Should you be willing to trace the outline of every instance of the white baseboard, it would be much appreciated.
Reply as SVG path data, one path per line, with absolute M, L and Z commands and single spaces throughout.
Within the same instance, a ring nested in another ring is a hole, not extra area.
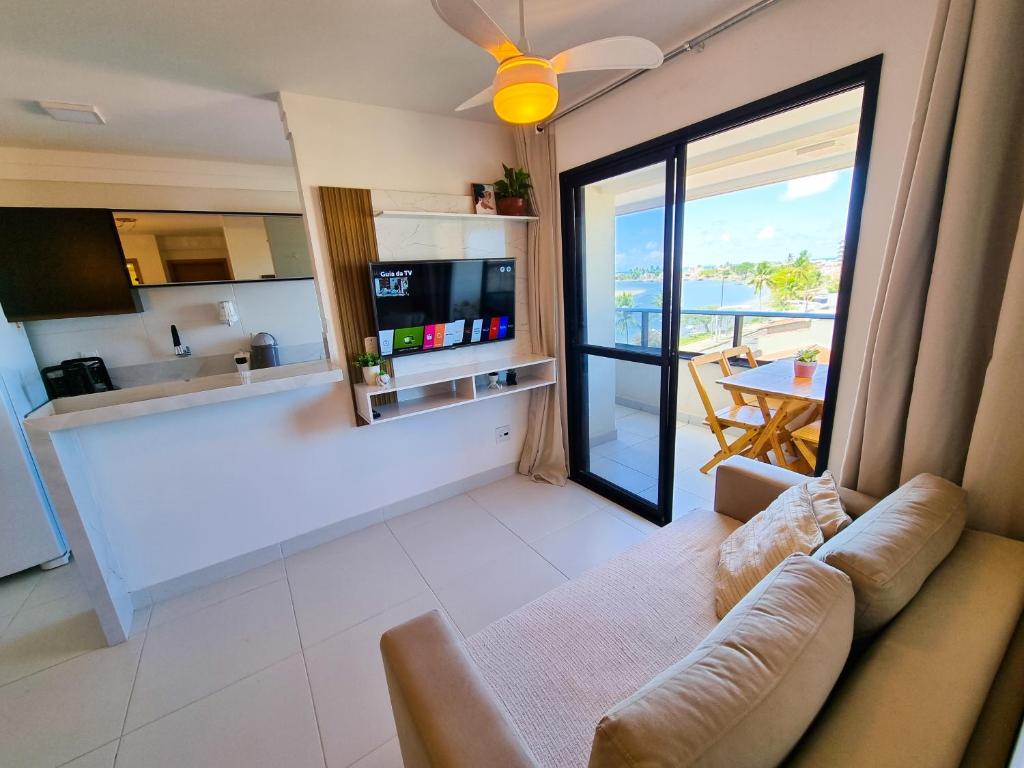
M 314 547 L 376 524 L 422 508 L 516 474 L 518 464 L 508 464 L 479 473 L 376 509 L 370 510 L 264 548 L 161 582 L 131 593 L 133 607 L 137 609 L 192 591 Z

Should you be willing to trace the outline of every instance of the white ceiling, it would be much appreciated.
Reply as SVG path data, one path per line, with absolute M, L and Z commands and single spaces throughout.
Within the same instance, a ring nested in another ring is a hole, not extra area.
M 285 91 L 443 114 L 489 84 L 495 68 L 491 57 L 449 29 L 434 13 L 428 0 L 146 0 L 101 0 L 0 1 L 0 145 L 173 156 L 281 164 L 291 162 L 273 94 Z M 527 28 L 534 49 L 545 56 L 598 37 L 628 34 L 647 37 L 666 50 L 751 3 L 744 0 L 526 0 Z M 96 104 L 108 122 L 103 126 L 55 122 L 33 105 L 39 99 Z M 563 103 L 570 103 L 610 78 L 609 73 L 578 73 L 560 79 Z M 514 0 L 478 0 L 515 40 L 517 36 L 517 7 Z M 472 120 L 493 119 L 488 105 L 459 115 Z
M 863 88 L 857 88 L 694 141 L 686 147 L 686 202 L 698 199 L 852 167 L 854 162 L 863 94 Z M 617 214 L 664 206 L 665 177 L 664 162 L 588 185 L 601 192 L 613 195 Z

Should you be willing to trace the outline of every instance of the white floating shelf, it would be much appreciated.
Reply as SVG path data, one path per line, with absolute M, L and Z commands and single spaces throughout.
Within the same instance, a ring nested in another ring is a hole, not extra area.
M 426 211 L 396 210 L 374 211 L 374 216 L 380 218 L 435 218 L 492 221 L 508 221 L 525 222 L 538 221 L 538 216 L 510 216 L 467 213 Z
M 553 385 L 556 380 L 555 358 L 533 355 L 520 355 L 396 377 L 388 387 L 355 384 L 356 407 L 360 417 L 367 425 L 377 425 L 412 416 Z M 498 389 L 488 389 L 486 373 L 516 369 L 518 382 L 514 385 L 503 385 Z M 397 402 L 377 402 L 377 398 L 394 393 L 398 398 Z M 372 417 L 374 409 L 380 415 L 376 418 Z

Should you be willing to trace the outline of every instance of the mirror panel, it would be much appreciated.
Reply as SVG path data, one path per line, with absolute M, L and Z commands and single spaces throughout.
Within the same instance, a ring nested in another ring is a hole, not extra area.
M 253 281 L 311 278 L 312 269 L 302 216 L 289 214 L 235 214 L 175 212 L 116 211 L 113 215 L 133 285 L 149 286 L 204 282 Z

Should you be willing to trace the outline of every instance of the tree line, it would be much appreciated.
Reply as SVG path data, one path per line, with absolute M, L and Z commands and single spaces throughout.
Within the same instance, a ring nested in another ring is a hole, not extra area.
M 811 259 L 810 253 L 804 249 L 796 256 L 789 254 L 786 260 L 780 263 L 764 261 L 757 262 L 747 261 L 735 264 L 725 263 L 719 266 L 702 268 L 698 273 L 700 278 L 745 283 L 753 288 L 758 298 L 759 307 L 763 307 L 764 292 L 768 289 L 771 305 L 778 309 L 786 309 L 791 303 L 802 302 L 805 310 L 809 309 L 810 303 L 816 295 L 823 293 L 834 293 L 838 291 L 838 280 L 835 276 L 825 274 Z M 662 267 L 639 267 L 617 274 L 620 278 L 630 280 L 650 279 L 662 275 Z M 621 293 L 616 296 L 616 307 L 627 308 L 634 306 L 632 294 Z

